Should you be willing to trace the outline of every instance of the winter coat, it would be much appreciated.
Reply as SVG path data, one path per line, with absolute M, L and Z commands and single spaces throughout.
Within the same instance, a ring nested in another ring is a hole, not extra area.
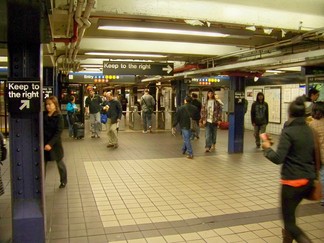
M 197 99 L 193 99 L 191 103 L 193 105 L 197 107 L 198 111 L 198 115 L 196 119 L 193 120 L 199 121 L 201 118 L 200 111 L 201 113 L 202 106 L 201 102 Z
M 61 135 L 63 131 L 64 127 L 64 122 L 62 114 L 58 113 L 55 112 L 52 116 L 48 116 L 48 112 L 44 112 L 43 118 L 44 120 L 44 125 L 43 123 L 44 131 L 44 147 L 47 143 L 48 144 L 53 148 L 49 151 L 45 151 L 44 154 L 45 161 L 58 161 L 62 160 L 64 156 L 64 152 L 62 144 Z
M 143 112 L 147 112 L 152 113 L 154 111 L 155 101 L 153 97 L 149 94 L 144 94 L 141 98 L 141 107 Z
M 85 107 L 89 107 L 89 113 L 91 114 L 95 114 L 99 112 L 100 112 L 101 108 L 102 99 L 101 98 L 99 95 L 95 95 L 92 97 L 88 96 L 85 101 Z
M 215 98 L 214 100 L 214 104 L 213 119 L 213 123 L 218 123 L 216 122 L 222 121 L 222 106 Z M 202 107 L 201 112 L 201 123 L 203 123 L 203 124 L 207 122 L 207 115 L 208 100 L 207 100 Z
M 109 101 L 107 100 L 103 102 L 103 107 L 107 105 L 109 106 L 109 108 L 107 112 L 106 112 L 108 119 L 111 119 L 111 123 L 117 123 L 118 118 L 120 121 L 122 114 L 122 108 L 121 104 L 118 100 L 114 100 L 114 99 Z
M 264 152 L 265 157 L 271 161 L 276 164 L 283 164 L 281 171 L 281 178 L 285 180 L 306 179 L 316 179 L 315 171 L 315 167 L 314 146 L 314 142 L 313 133 L 310 127 L 307 125 L 304 117 L 299 117 L 290 120 L 286 122 L 285 126 L 282 131 L 277 149 L 275 152 L 272 148 L 265 149 Z
M 259 93 L 257 96 L 257 100 L 252 104 L 251 109 L 251 120 L 252 124 L 259 125 L 257 126 L 268 124 L 269 118 L 269 111 L 268 104 L 263 100 L 261 103 L 258 99 L 258 98 Z
M 196 107 L 190 103 L 188 103 L 179 107 L 179 108 L 175 114 L 175 116 L 173 122 L 173 127 L 176 127 L 177 124 L 179 124 L 180 128 L 190 130 L 190 116 L 193 120 L 197 120 L 198 115 L 199 117 L 199 112 L 197 108 L 198 107 Z

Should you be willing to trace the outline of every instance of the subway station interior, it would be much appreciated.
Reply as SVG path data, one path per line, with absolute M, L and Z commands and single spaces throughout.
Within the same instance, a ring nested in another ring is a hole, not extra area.
M 8 156 L 0 165 L 0 172 L 4 193 L 0 198 L 0 243 L 95 243 L 102 242 L 137 243 L 167 243 L 171 242 L 212 243 L 285 243 L 282 234 L 283 225 L 280 208 L 280 167 L 266 159 L 261 148 L 256 147 L 251 120 L 251 107 L 259 92 L 263 93 L 269 108 L 269 122 L 265 130 L 273 139 L 275 148 L 288 117 L 287 108 L 296 97 L 308 94 L 309 89 L 319 90 L 318 101 L 324 101 L 324 0 L 269 1 L 265 0 L 150 0 L 2 0 L 0 4 L 0 128 L 5 138 Z M 229 127 L 218 127 L 217 132 L 216 149 L 205 153 L 205 128 L 201 126 L 199 139 L 191 140 L 194 156 L 191 160 L 180 151 L 183 141 L 181 133 L 171 134 L 175 114 L 187 95 L 196 94 L 204 104 L 211 89 L 223 103 L 221 121 Z M 65 123 L 62 138 L 68 180 L 65 188 L 59 188 L 60 180 L 55 161 L 44 162 L 43 120 L 44 100 L 51 95 L 57 96 Z M 107 124 L 100 124 L 100 138 L 91 138 L 90 121 L 86 111 L 85 102 L 90 90 L 101 96 L 110 91 L 123 105 L 123 114 L 118 124 L 118 147 L 107 148 Z M 303 200 L 296 210 L 297 222 L 313 243 L 324 243 L 324 204 L 317 201 Z M 84 124 L 84 138 L 78 139 L 69 137 L 66 104 L 73 94 L 80 122 Z M 152 119 L 152 132 L 143 133 L 143 115 L 140 104 L 145 89 L 153 96 L 155 103 Z

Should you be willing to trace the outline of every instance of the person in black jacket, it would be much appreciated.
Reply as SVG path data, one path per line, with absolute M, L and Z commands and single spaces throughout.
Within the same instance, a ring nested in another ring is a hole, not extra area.
M 89 114 L 90 118 L 90 122 L 91 134 L 92 132 L 91 138 L 100 138 L 100 134 L 99 136 L 101 121 L 100 117 L 101 105 L 102 101 L 101 97 L 97 94 L 95 92 L 91 87 L 89 90 L 89 96 L 86 98 L 85 103 L 85 110 L 86 114 Z
M 191 117 L 195 121 L 199 115 L 198 109 L 193 105 L 191 103 L 192 100 L 190 96 L 186 96 L 184 103 L 177 111 L 174 118 L 173 124 L 172 133 L 175 133 L 176 127 L 178 123 L 181 129 L 183 140 L 182 152 L 183 154 L 188 153 L 187 159 L 193 159 L 193 152 L 190 140 L 191 135 L 190 120 Z
M 303 97 L 297 97 L 296 100 L 291 103 L 288 109 L 289 119 L 285 124 L 281 134 L 278 146 L 275 152 L 271 147 L 271 140 L 267 138 L 263 138 L 262 148 L 264 149 L 264 156 L 275 164 L 282 164 L 281 173 L 281 182 L 282 186 L 281 195 L 281 207 L 284 224 L 284 228 L 282 231 L 284 240 L 282 241 L 285 243 L 292 243 L 294 238 L 298 242 L 307 243 L 312 242 L 296 224 L 296 218 L 295 213 L 297 207 L 303 199 L 309 195 L 312 190 L 313 182 L 316 177 L 315 170 L 315 151 L 314 139 L 312 130 L 307 124 L 305 120 L 305 106 Z
M 107 127 L 108 143 L 107 147 L 111 147 L 116 148 L 120 145 L 118 145 L 117 126 L 118 122 L 121 120 L 122 112 L 122 107 L 119 101 L 115 99 L 114 98 L 112 92 L 107 92 L 106 95 L 106 101 L 104 101 L 103 106 L 103 110 L 107 112 L 108 121 L 107 122 Z
M 260 139 L 259 135 L 266 132 L 266 127 L 268 123 L 269 118 L 269 114 L 268 105 L 265 101 L 264 94 L 260 91 L 257 95 L 256 101 L 252 104 L 251 109 L 251 121 L 254 128 L 254 132 L 255 142 L 258 149 L 260 146 Z
M 198 110 L 199 114 L 195 120 L 194 119 L 195 123 L 196 121 L 195 130 L 192 131 L 191 139 L 193 140 L 196 136 L 197 140 L 198 138 L 199 140 L 200 132 L 199 122 L 201 118 L 200 111 L 201 113 L 202 104 L 198 99 L 198 95 L 196 93 L 192 93 L 191 95 L 192 99 L 192 105 L 196 106 Z
M 64 156 L 64 152 L 62 144 L 61 135 L 63 131 L 64 127 L 64 122 L 63 117 L 60 110 L 58 101 L 55 96 L 49 96 L 45 101 L 46 106 L 46 110 L 43 117 L 44 121 L 44 127 L 43 125 L 44 133 L 44 150 L 45 166 L 48 161 L 56 161 L 58 169 L 60 176 L 60 184 L 59 188 L 64 188 L 67 183 L 67 172 L 65 164 L 63 161 Z

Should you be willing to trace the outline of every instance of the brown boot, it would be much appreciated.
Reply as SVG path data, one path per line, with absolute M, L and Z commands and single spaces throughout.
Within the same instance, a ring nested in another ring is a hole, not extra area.
M 284 229 L 282 229 L 283 243 L 291 243 L 293 242 L 293 238 L 289 232 Z

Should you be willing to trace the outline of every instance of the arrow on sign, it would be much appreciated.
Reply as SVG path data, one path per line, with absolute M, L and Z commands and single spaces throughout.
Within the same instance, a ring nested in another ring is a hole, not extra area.
M 22 105 L 19 107 L 20 110 L 24 109 L 26 107 L 28 110 L 30 107 L 30 100 L 21 100 Z
M 168 75 L 171 71 L 172 72 L 173 69 L 172 68 L 169 64 L 168 66 L 163 68 L 162 70 L 165 71 L 167 71 Z

